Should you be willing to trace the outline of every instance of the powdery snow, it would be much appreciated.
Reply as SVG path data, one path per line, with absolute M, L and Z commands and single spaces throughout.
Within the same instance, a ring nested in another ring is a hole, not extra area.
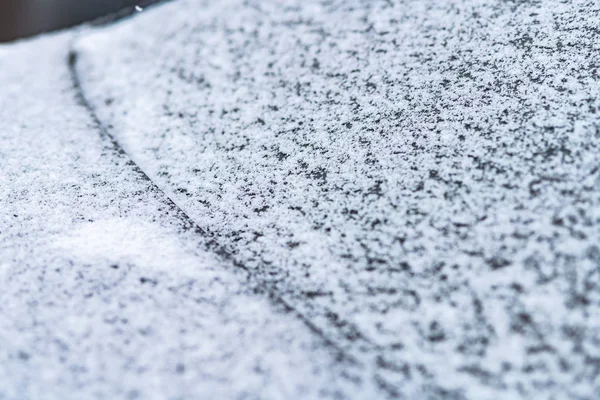
M 595 1 L 302 1 L 182 0 L 140 12 L 132 19 L 103 28 L 82 28 L 0 48 L 0 399 L 139 398 L 453 398 L 457 399 L 600 398 L 600 117 L 600 9 Z
M 205 238 L 192 231 L 164 195 L 101 133 L 86 108 L 80 103 L 68 62 L 75 31 L 0 47 L 0 252 L 0 400 L 53 399 L 120 399 L 263 398 L 267 399 L 372 396 L 374 388 L 355 384 L 348 378 L 357 366 L 338 360 L 338 353 L 283 305 L 261 293 L 242 271 L 206 250 Z
M 149 10 L 138 18 L 82 35 L 73 48 L 79 53 L 77 68 L 84 91 L 99 118 L 124 149 L 177 205 L 230 252 L 254 277 L 294 305 L 336 345 L 368 367 L 361 372 L 362 382 L 374 382 L 388 396 L 488 399 L 505 398 L 597 398 L 600 394 L 599 375 L 600 229 L 600 121 L 599 116 L 600 10 L 596 1 L 279 1 L 181 1 Z

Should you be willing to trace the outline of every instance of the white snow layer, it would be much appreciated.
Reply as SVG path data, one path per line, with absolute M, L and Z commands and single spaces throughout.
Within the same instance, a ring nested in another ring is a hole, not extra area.
M 66 66 L 67 39 L 55 37 L 2 50 L 4 59 L 20 61 L 0 74 L 10 89 L 1 91 L 3 125 L 0 167 L 12 172 L 3 183 L 0 276 L 12 276 L 0 307 L 19 305 L 7 314 L 27 328 L 0 333 L 42 348 L 39 368 L 24 365 L 17 346 L 4 351 L 11 390 L 42 390 L 55 385 L 99 397 L 111 390 L 147 398 L 308 398 L 328 395 L 343 398 L 518 399 L 600 398 L 600 9 L 596 1 L 393 1 L 302 1 L 182 0 L 143 11 L 135 18 L 108 27 L 74 33 L 75 69 L 84 95 L 102 126 L 98 128 L 75 96 Z M 93 332 L 73 337 L 76 364 L 55 381 L 39 378 L 64 356 L 51 337 L 73 313 Z M 206 282 L 207 270 L 233 283 L 217 299 L 228 304 L 231 315 L 196 302 L 212 285 L 200 282 L 180 295 L 170 289 L 190 280 Z M 100 314 L 113 306 L 130 325 L 106 325 Z M 29 321 L 32 301 L 57 321 Z M 264 291 L 298 311 L 286 314 L 263 299 Z M 174 375 L 169 360 L 183 357 L 189 377 Z M 126 156 L 99 139 L 103 127 L 123 147 Z M 212 256 L 206 241 L 222 245 L 234 258 Z M 138 338 L 137 317 L 160 333 Z M 129 162 L 129 156 L 177 206 L 173 205 Z M 223 318 L 244 333 L 238 338 L 222 325 Z M 190 217 L 204 232 L 182 229 Z M 54 64 L 36 62 L 49 52 Z M 250 368 L 255 359 L 270 366 Z M 237 276 L 236 265 L 249 274 Z
M 434 398 L 598 398 L 600 394 L 600 99 L 600 9 L 596 1 L 228 1 L 183 0 L 151 10 L 141 17 L 89 35 L 77 43 L 83 87 L 99 117 L 139 166 L 197 223 L 231 251 L 258 281 L 268 282 L 344 350 L 373 369 L 365 369 L 362 380 L 375 382 L 388 397 L 409 397 L 416 392 Z
M 101 138 L 98 128 L 78 99 L 68 64 L 68 55 L 73 33 L 64 33 L 0 48 L 0 400 L 53 399 L 188 399 L 215 398 L 264 399 L 345 397 L 368 390 L 341 377 L 355 368 L 339 362 L 329 346 L 292 313 L 261 294 L 255 294 L 246 276 L 202 248 L 203 237 L 189 230 L 169 205 L 162 193 L 133 167 L 128 158 L 114 149 L 109 141 Z

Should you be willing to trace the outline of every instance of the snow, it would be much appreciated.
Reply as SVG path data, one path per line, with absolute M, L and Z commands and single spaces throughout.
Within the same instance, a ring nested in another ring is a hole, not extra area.
M 341 376 L 354 370 L 355 366 L 339 363 L 336 354 L 288 309 L 260 294 L 244 273 L 205 249 L 204 238 L 189 230 L 161 192 L 137 171 L 126 156 L 117 152 L 106 138 L 102 138 L 88 111 L 79 102 L 67 62 L 74 31 L 0 48 L 0 122 L 0 304 L 0 400 L 133 398 L 156 399 L 197 398 L 309 398 L 347 396 L 349 391 L 362 393 L 369 388 L 356 387 Z
M 597 371 L 598 299 L 596 286 L 584 282 L 598 267 L 599 217 L 598 132 L 600 43 L 597 39 L 600 11 L 593 1 L 482 2 L 478 1 L 421 2 L 357 1 L 207 2 L 186 0 L 160 7 L 139 18 L 85 35 L 76 44 L 82 85 L 98 115 L 132 158 L 188 215 L 247 266 L 257 280 L 270 283 L 349 354 L 374 368 L 363 377 L 374 380 L 389 397 L 423 391 L 429 394 L 483 399 L 547 396 L 595 398 L 598 394 Z
M 145 10 L 131 19 L 101 28 L 89 28 L 0 49 L 1 120 L 6 127 L 0 134 L 0 208 L 0 276 L 9 283 L 0 310 L 19 324 L 1 326 L 0 337 L 24 340 L 23 348 L 43 341 L 66 320 L 75 337 L 75 359 L 88 359 L 86 377 L 71 371 L 55 392 L 58 399 L 76 388 L 86 397 L 138 390 L 140 397 L 317 398 L 328 395 L 344 398 L 599 398 L 600 291 L 600 124 L 599 120 L 600 10 L 594 1 L 302 1 L 182 0 Z M 0 353 L 12 377 L 0 390 L 17 399 L 11 390 L 44 390 L 57 384 L 54 367 L 61 353 L 49 345 L 36 368 L 20 369 L 19 344 Z M 112 354 L 93 349 L 118 336 L 99 317 L 106 310 L 118 310 L 119 302 L 130 305 L 123 312 L 136 327 L 120 328 L 134 345 L 111 342 Z M 48 316 L 28 334 L 28 310 L 34 298 Z M 51 275 L 56 265 L 73 275 L 48 278 L 57 288 L 42 286 L 37 276 Z M 185 358 L 187 378 L 172 376 L 175 358 Z M 66 64 L 69 48 L 77 54 L 72 77 Z M 133 335 L 149 326 L 157 333 L 150 338 Z M 80 284 L 75 273 L 93 273 L 95 278 Z M 81 296 L 93 289 L 101 291 L 81 306 Z M 201 328 L 194 342 L 182 332 Z M 53 62 L 35 62 L 41 52 Z M 56 296 L 59 306 L 43 303 Z M 126 153 L 113 148 L 111 136 Z

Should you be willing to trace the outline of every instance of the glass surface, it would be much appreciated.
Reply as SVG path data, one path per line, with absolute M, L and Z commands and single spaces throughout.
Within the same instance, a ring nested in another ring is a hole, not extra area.
M 125 9 L 131 9 L 136 5 L 146 5 L 154 1 L 128 0 L 0 0 L 0 42 L 4 42 L 41 33 L 71 26 Z

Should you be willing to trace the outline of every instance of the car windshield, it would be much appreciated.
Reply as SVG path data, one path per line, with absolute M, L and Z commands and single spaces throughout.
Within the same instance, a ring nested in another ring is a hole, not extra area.
M 594 1 L 364 0 L 179 0 L 151 5 L 128 2 L 125 10 L 101 20 L 0 45 L 0 399 L 457 399 L 599 399 L 600 225 L 600 50 L 598 41 L 600 10 Z M 69 14 L 57 1 L 45 3 L 44 19 Z M 107 0 L 93 17 L 119 7 Z

